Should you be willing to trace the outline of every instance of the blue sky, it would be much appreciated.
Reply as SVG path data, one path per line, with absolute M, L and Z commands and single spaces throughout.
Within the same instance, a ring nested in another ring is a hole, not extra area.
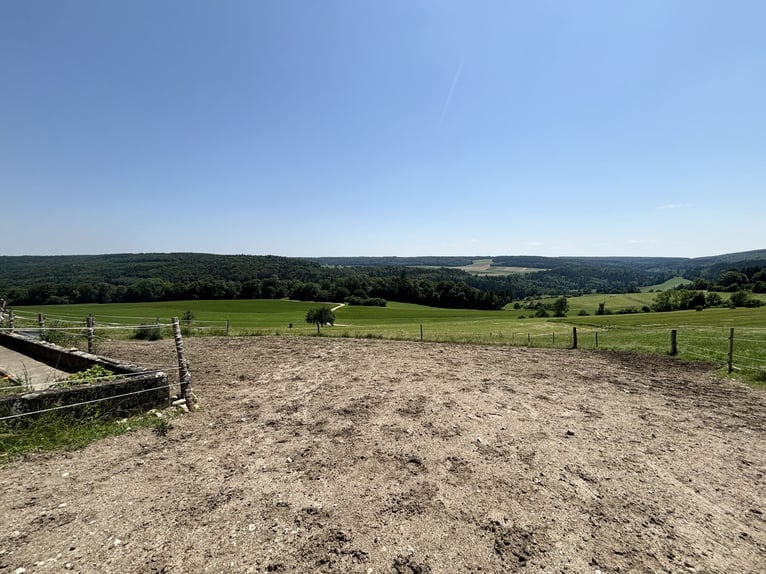
M 4 0 L 0 5 L 0 171 L 1 255 L 184 251 L 312 256 L 395 255 L 598 255 L 699 256 L 766 248 L 766 33 L 766 1 L 726 1 L 386 1 L 54 1 Z

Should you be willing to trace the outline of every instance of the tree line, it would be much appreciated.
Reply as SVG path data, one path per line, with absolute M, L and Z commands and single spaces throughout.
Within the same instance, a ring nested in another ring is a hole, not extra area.
M 147 302 L 184 300 L 237 299 L 276 299 L 287 298 L 306 301 L 345 302 L 354 305 L 366 305 L 385 306 L 387 300 L 450 308 L 485 309 L 501 309 L 509 299 L 471 286 L 462 281 L 448 280 L 411 279 L 399 276 L 370 277 L 363 275 L 353 275 L 316 282 L 272 277 L 241 282 L 232 280 L 208 279 L 185 282 L 172 282 L 157 278 L 139 279 L 128 285 L 116 285 L 104 282 L 67 284 L 45 283 L 31 287 L 15 287 L 5 290 L 4 297 L 10 305 L 41 305 L 50 304 Z
M 424 264 L 465 264 L 468 258 L 456 257 L 430 258 L 338 258 L 315 260 L 269 256 L 200 254 L 196 253 L 144 254 L 119 254 L 88 256 L 0 256 L 0 296 L 12 305 L 39 304 L 133 302 L 208 299 L 269 299 L 290 298 L 299 300 L 344 302 L 361 305 L 384 305 L 388 300 L 451 308 L 500 309 L 509 302 L 544 296 L 574 296 L 587 293 L 614 293 L 637 292 L 643 286 L 657 284 L 681 273 L 679 266 L 686 266 L 687 290 L 709 290 L 766 292 L 766 260 L 758 259 L 760 252 L 749 252 L 747 260 L 737 264 L 733 255 L 705 259 L 705 265 L 678 258 L 573 258 L 519 257 L 495 258 L 494 265 L 537 267 L 538 271 L 497 276 L 473 275 L 459 269 Z M 416 266 L 395 265 L 405 261 Z M 722 269 L 716 275 L 710 269 Z M 687 272 L 693 266 L 695 275 Z M 379 260 L 388 264 L 376 265 Z

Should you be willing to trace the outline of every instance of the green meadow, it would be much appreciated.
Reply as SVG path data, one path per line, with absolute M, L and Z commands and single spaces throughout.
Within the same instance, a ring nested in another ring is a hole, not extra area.
M 344 306 L 336 309 L 336 325 L 321 328 L 322 336 L 434 341 L 567 348 L 573 345 L 573 328 L 577 329 L 578 347 L 666 354 L 670 352 L 671 330 L 677 330 L 678 356 L 684 359 L 727 363 L 731 328 L 735 330 L 734 349 L 735 372 L 743 373 L 751 380 L 766 379 L 766 308 L 715 308 L 698 311 L 616 314 L 618 309 L 651 305 L 654 293 L 600 294 L 569 298 L 570 313 L 564 318 L 533 318 L 533 311 L 509 307 L 501 311 L 446 309 L 391 302 L 385 307 Z M 316 336 L 316 327 L 305 322 L 306 313 L 318 303 L 283 300 L 195 300 L 155 303 L 64 305 L 15 308 L 17 328 L 36 327 L 38 312 L 46 316 L 46 326 L 81 335 L 85 317 L 91 314 L 96 317 L 96 335 L 102 338 L 130 338 L 139 325 L 162 324 L 163 336 L 170 336 L 169 319 L 191 312 L 194 318 L 185 328 L 188 335 L 225 335 L 228 321 L 228 335 Z M 613 314 L 594 315 L 601 301 Z M 582 316 L 577 313 L 582 309 L 590 314 Z

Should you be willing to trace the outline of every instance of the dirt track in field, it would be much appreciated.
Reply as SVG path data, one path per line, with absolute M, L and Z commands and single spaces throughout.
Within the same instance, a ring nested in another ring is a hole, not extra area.
M 173 419 L 174 429 L 163 439 L 146 428 L 96 443 L 81 451 L 38 456 L 0 467 L 0 572 L 28 572 L 356 572 L 360 573 L 525 572 L 763 572 L 766 564 L 766 393 L 714 377 L 706 368 L 659 357 L 591 352 L 316 338 L 194 338 L 185 342 L 202 411 Z M 171 341 L 152 343 L 112 343 L 105 353 L 142 364 L 175 364 Z

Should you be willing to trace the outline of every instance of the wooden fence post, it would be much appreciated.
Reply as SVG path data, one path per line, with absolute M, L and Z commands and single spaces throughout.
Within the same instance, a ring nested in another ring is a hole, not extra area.
M 227 319 L 226 322 L 226 336 L 230 335 L 229 334 L 230 328 L 230 320 Z
M 552 337 L 552 346 L 556 347 L 555 346 L 555 332 L 553 332 Z
M 531 335 L 532 334 L 528 333 L 528 346 L 531 346 Z
M 40 313 L 38 315 L 38 324 L 40 329 L 44 329 L 45 327 L 45 318 L 44 314 Z
M 676 355 L 678 351 L 677 346 L 677 331 L 678 330 L 675 329 L 671 330 L 671 348 L 670 353 L 671 357 Z
M 93 315 L 89 315 L 86 319 L 87 329 L 87 337 L 88 353 L 94 353 L 94 325 L 95 321 Z
M 733 326 L 730 330 L 729 340 L 728 361 L 728 373 L 731 373 L 733 370 L 734 343 L 734 329 Z
M 0 299 L 0 326 L 2 326 L 4 320 L 6 303 L 5 299 Z
M 577 328 L 573 326 L 572 331 L 572 349 L 577 349 L 578 347 L 577 332 Z
M 193 396 L 191 386 L 191 378 L 187 361 L 185 356 L 183 342 L 179 320 L 177 317 L 173 317 L 172 321 L 175 343 L 178 359 L 181 396 L 186 402 L 186 406 L 190 411 L 194 410 Z
M 599 346 L 599 334 L 597 330 L 595 333 L 595 347 L 598 348 Z
M 420 340 L 422 343 L 423 339 L 423 326 L 424 325 L 420 324 Z
M 8 321 L 9 327 L 11 331 L 14 331 L 15 327 L 15 318 L 14 313 L 12 309 L 8 309 Z

